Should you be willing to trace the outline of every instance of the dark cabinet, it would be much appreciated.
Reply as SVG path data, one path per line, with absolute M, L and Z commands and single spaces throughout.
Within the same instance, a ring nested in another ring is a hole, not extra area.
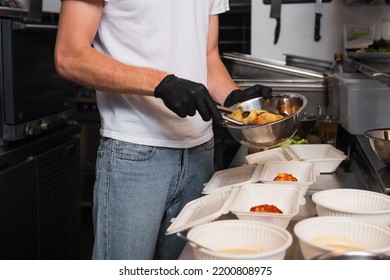
M 73 259 L 77 258 L 79 245 L 80 221 L 80 145 L 78 139 L 73 139 L 61 145 L 36 156 L 37 193 L 38 203 L 39 254 L 39 259 Z
M 0 172 L 0 224 L 2 229 L 0 231 L 0 259 L 37 259 L 39 255 L 38 252 L 38 234 L 37 211 L 37 198 L 36 183 L 35 158 L 29 158 Z
M 48 260 L 77 259 L 79 251 L 80 219 L 80 141 L 76 138 L 61 139 L 61 135 L 57 135 L 52 139 L 47 139 L 35 145 L 30 145 L 29 150 L 31 154 L 0 169 L 0 259 L 41 259 Z M 24 153 L 15 151 L 18 157 Z

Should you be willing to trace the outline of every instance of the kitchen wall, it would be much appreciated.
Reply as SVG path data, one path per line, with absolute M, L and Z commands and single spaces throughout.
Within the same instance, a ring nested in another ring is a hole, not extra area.
M 290 54 L 297 55 L 325 60 L 333 60 L 333 54 L 338 51 L 343 51 L 343 24 L 349 24 L 376 23 L 376 38 L 380 38 L 381 18 L 390 17 L 390 5 L 371 5 L 345 6 L 343 0 L 333 0 L 329 3 L 323 3 L 323 14 L 321 20 L 321 40 L 317 42 L 314 41 L 314 33 L 315 3 L 293 4 L 282 4 L 281 17 L 281 28 L 279 40 L 275 46 L 273 43 L 276 20 L 270 17 L 270 5 L 265 5 L 262 0 L 252 0 L 251 43 L 251 55 L 262 58 L 267 58 L 281 60 L 285 60 L 284 54 Z
M 43 12 L 53 13 L 57 13 L 60 11 L 61 1 L 62 0 L 19 0 L 26 9 L 29 9 L 30 3 L 32 1 L 42 1 L 42 8 Z

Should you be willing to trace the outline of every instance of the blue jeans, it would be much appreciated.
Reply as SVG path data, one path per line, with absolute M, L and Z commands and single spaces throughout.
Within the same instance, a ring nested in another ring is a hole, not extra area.
M 156 147 L 134 144 L 102 137 L 97 156 L 93 211 L 94 233 L 95 240 L 92 259 L 177 259 L 186 243 L 174 234 L 170 235 L 165 234 L 166 230 L 171 223 L 171 219 L 176 217 L 186 203 L 200 196 L 204 184 L 211 178 L 213 171 L 214 141 L 210 140 L 202 145 L 187 149 L 177 149 Z

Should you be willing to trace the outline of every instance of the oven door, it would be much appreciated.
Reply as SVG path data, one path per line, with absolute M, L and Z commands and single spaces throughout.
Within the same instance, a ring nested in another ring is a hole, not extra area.
M 1 86 L 3 102 L 3 123 L 10 126 L 20 124 L 29 121 L 34 120 L 66 110 L 74 106 L 71 96 L 72 84 L 59 76 L 55 68 L 54 57 L 54 50 L 57 31 L 57 25 L 29 24 L 16 21 L 6 20 L 0 20 L 1 30 Z

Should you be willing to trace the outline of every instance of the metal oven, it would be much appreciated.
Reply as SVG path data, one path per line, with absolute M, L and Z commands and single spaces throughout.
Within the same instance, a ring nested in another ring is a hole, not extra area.
M 57 25 L 30 23 L 5 19 L 1 19 L 0 24 L 0 144 L 26 139 L 39 135 L 64 124 L 73 118 L 74 104 L 72 96 L 73 85 L 68 81 L 60 77 L 56 71 L 54 61 L 54 50 L 57 31 Z

